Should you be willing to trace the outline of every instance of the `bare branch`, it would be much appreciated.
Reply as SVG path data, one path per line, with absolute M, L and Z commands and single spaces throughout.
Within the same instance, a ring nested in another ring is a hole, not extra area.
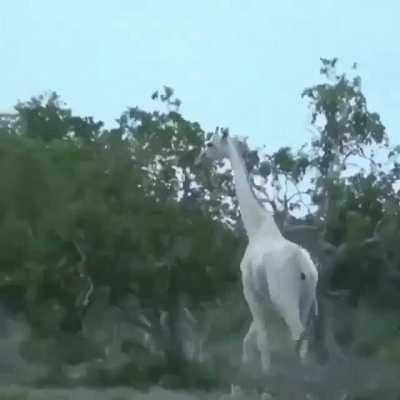
M 86 261 L 86 255 L 83 251 L 82 249 L 75 240 L 72 240 L 72 242 L 77 251 L 81 258 L 80 263 L 80 271 L 82 275 L 85 271 L 84 272 L 84 268 Z
M 126 308 L 119 304 L 118 304 L 114 306 L 124 313 L 129 323 L 141 329 L 147 333 L 151 333 L 152 331 L 152 327 L 151 323 L 148 323 L 140 318 L 140 316 L 134 315 L 126 309 Z
M 297 196 L 308 195 L 308 192 L 306 191 L 300 191 L 297 187 L 297 185 L 295 185 L 295 186 L 297 190 L 296 192 L 287 198 L 288 203 L 290 201 Z
M 284 175 L 285 181 L 284 180 L 285 190 L 283 196 L 283 201 L 284 209 L 287 210 L 288 210 L 288 201 L 287 197 L 288 189 L 288 178 L 286 174 Z
M 255 189 L 262 193 L 265 197 L 264 199 L 260 200 L 262 203 L 266 203 L 270 204 L 274 212 L 274 213 L 278 211 L 276 204 L 273 200 L 270 199 L 269 195 L 264 187 L 255 183 L 253 177 L 251 180 L 252 185 L 256 188 Z
M 87 272 L 85 262 L 86 264 L 87 257 L 75 239 L 71 241 L 79 254 L 81 258 L 78 268 L 79 268 L 79 273 L 81 278 L 85 278 L 87 281 L 87 287 L 84 293 L 78 295 L 74 305 L 86 307 L 89 305 L 90 299 L 93 293 L 94 289 L 94 285 L 92 280 L 90 276 Z
M 82 307 L 80 306 L 86 307 L 88 306 L 90 301 L 90 297 L 92 296 L 94 290 L 94 286 L 92 281 L 90 277 L 87 275 L 85 277 L 87 281 L 87 288 L 83 293 L 79 293 L 75 301 L 75 306 L 78 307 Z
M 350 156 L 358 154 L 357 153 L 357 151 L 353 149 L 352 149 L 345 154 L 343 159 L 341 163 L 341 167 L 342 169 L 345 165 L 346 161 Z

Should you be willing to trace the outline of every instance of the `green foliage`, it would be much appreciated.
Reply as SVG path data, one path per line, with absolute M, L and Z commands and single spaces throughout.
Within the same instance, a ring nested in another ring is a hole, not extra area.
M 151 96 L 165 111 L 146 111 L 138 107 L 129 108 L 121 114 L 116 128 L 108 130 L 90 117 L 75 117 L 56 94 L 37 97 L 16 106 L 20 122 L 9 126 L 0 136 L 0 292 L 16 306 L 18 297 L 24 297 L 19 304 L 32 328 L 31 337 L 21 345 L 21 355 L 28 360 L 44 363 L 53 368 L 42 384 L 67 382 L 60 365 L 80 363 L 104 356 L 104 344 L 90 338 L 83 328 L 89 304 L 81 300 L 88 294 L 91 301 L 100 285 L 110 290 L 103 309 L 113 307 L 124 310 L 129 298 L 135 298 L 136 309 L 128 315 L 131 323 L 150 337 L 157 349 L 152 351 L 137 338 L 120 343 L 122 351 L 131 361 L 113 370 L 91 364 L 82 382 L 99 385 L 130 385 L 143 388 L 152 383 L 178 388 L 193 386 L 208 388 L 218 385 L 224 354 L 215 354 L 209 364 L 199 364 L 186 359 L 178 333 L 182 305 L 198 316 L 211 304 L 217 315 L 208 339 L 218 342 L 232 331 L 241 332 L 246 323 L 244 302 L 239 305 L 239 262 L 246 243 L 241 233 L 231 171 L 197 167 L 195 160 L 209 135 L 197 123 L 186 120 L 179 111 L 180 103 L 171 88 L 165 87 Z M 310 146 L 296 150 L 286 146 L 272 154 L 261 154 L 243 142 L 243 153 L 247 167 L 259 193 L 266 195 L 267 183 L 274 190 L 275 198 L 266 198 L 278 212 L 287 213 L 300 210 L 306 213 L 304 221 L 314 223 L 328 241 L 338 246 L 346 245 L 334 271 L 330 287 L 348 289 L 355 304 L 362 298 L 372 307 L 379 309 L 398 306 L 400 285 L 390 278 L 400 273 L 400 252 L 396 237 L 400 226 L 400 197 L 394 186 L 400 178 L 399 147 L 389 148 L 384 127 L 376 113 L 369 111 L 359 78 L 336 73 L 337 60 L 322 59 L 321 73 L 326 81 L 303 91 L 312 109 L 311 124 L 315 132 Z M 357 353 L 397 360 L 398 341 L 383 334 L 393 330 L 386 325 L 379 332 L 355 343 Z M 388 163 L 384 166 L 375 154 L 386 147 Z M 224 353 L 233 352 L 234 344 L 227 344 Z M 234 293 L 235 301 L 226 297 L 226 293 Z M 352 169 L 357 160 L 363 166 Z M 226 312 L 224 306 L 236 310 L 231 313 Z
M 337 59 L 329 60 L 322 59 L 321 73 L 328 79 L 328 83 L 321 84 L 305 89 L 302 95 L 310 100 L 312 105 L 312 124 L 317 123 L 319 118 L 323 117 L 324 124 L 320 132 L 320 136 L 313 145 L 323 150 L 323 155 L 320 161 L 320 168 L 325 169 L 329 163 L 334 152 L 338 150 L 342 154 L 352 151 L 355 147 L 360 148 L 365 145 L 384 142 L 386 138 L 385 129 L 380 120 L 378 114 L 368 111 L 366 99 L 361 90 L 361 80 L 358 75 L 352 79 L 343 74 L 337 74 L 335 70 Z
M 175 344 L 167 340 L 171 335 L 162 332 L 158 321 L 162 312 L 169 314 L 169 329 L 173 329 L 181 299 L 193 310 L 216 298 L 222 289 L 237 281 L 238 271 L 234 264 L 239 254 L 238 239 L 229 228 L 214 220 L 216 215 L 221 215 L 220 202 L 222 195 L 207 202 L 202 196 L 212 191 L 203 185 L 216 177 L 215 171 L 207 172 L 194 167 L 194 160 L 200 150 L 204 135 L 198 124 L 187 121 L 176 111 L 149 113 L 136 108 L 122 114 L 119 129 L 100 131 L 101 125 L 88 118 L 73 117 L 69 109 L 64 107 L 54 93 L 50 98 L 40 97 L 17 106 L 20 116 L 28 122 L 25 135 L 0 136 L 1 190 L 0 278 L 4 289 L 10 285 L 17 285 L 25 291 L 25 314 L 32 327 L 32 338 L 21 345 L 21 354 L 28 360 L 53 364 L 78 363 L 99 355 L 98 345 L 82 334 L 84 311 L 77 306 L 78 299 L 84 297 L 88 278 L 95 287 L 105 285 L 111 289 L 109 304 L 122 307 L 127 296 L 134 296 L 138 301 L 140 314 L 152 321 L 151 336 L 162 337 L 161 350 L 168 353 Z M 169 107 L 178 105 L 169 89 L 161 98 Z M 61 344 L 70 343 L 66 351 L 61 351 Z

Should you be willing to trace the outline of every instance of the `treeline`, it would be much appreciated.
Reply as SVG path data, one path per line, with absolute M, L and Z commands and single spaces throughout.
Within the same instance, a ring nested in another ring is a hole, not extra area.
M 7 319 L 17 315 L 29 322 L 30 335 L 20 348 L 21 355 L 28 360 L 50 366 L 46 383 L 63 375 L 63 365 L 88 363 L 85 381 L 107 384 L 158 382 L 164 379 L 171 385 L 214 385 L 222 379 L 216 372 L 226 368 L 226 355 L 240 352 L 240 340 L 247 327 L 249 315 L 240 290 L 239 263 L 246 244 L 239 217 L 230 170 L 219 166 L 196 166 L 194 162 L 209 135 L 197 123 L 186 120 L 179 110 L 180 102 L 169 87 L 152 95 L 162 111 L 147 112 L 139 108 L 129 108 L 121 114 L 116 128 L 108 129 L 90 117 L 75 116 L 56 94 L 36 97 L 16 105 L 17 119 L 2 118 L 0 130 L 0 293 L 2 307 L 1 332 L 7 334 Z M 400 175 L 399 148 L 391 146 L 379 115 L 369 110 L 356 71 L 338 75 L 336 61 L 323 59 L 321 70 L 324 82 L 306 89 L 303 94 L 311 109 L 310 128 L 314 131 L 309 144 L 299 149 L 283 148 L 274 153 L 264 153 L 243 144 L 243 151 L 254 188 L 261 201 L 274 210 L 277 221 L 286 236 L 308 248 L 319 263 L 321 278 L 320 292 L 321 302 L 345 304 L 351 310 L 366 310 L 387 315 L 397 311 L 400 303 L 400 249 L 397 243 L 400 220 L 399 195 L 396 186 Z M 324 331 L 332 331 L 337 347 L 363 356 L 400 361 L 400 341 L 398 337 L 398 321 L 389 316 L 367 331 L 357 318 L 334 326 L 324 321 Z M 105 313 L 110 310 L 119 315 L 118 323 L 128 326 L 127 333 L 108 339 L 95 334 Z M 116 343 L 114 354 L 124 354 L 124 361 L 110 372 L 98 360 L 105 360 L 112 341 Z M 240 359 L 239 354 L 230 360 L 234 365 Z

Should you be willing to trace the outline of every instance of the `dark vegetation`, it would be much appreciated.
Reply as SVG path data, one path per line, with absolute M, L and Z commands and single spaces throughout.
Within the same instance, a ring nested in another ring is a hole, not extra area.
M 17 347 L 23 360 L 43 366 L 46 372 L 35 380 L 35 385 L 58 385 L 131 386 L 142 389 L 156 384 L 173 388 L 226 389 L 238 378 L 241 340 L 249 325 L 249 314 L 241 295 L 239 264 L 246 242 L 241 226 L 230 171 L 212 166 L 197 166 L 193 163 L 208 136 L 197 122 L 187 121 L 179 111 L 180 102 L 170 88 L 152 95 L 163 111 L 148 112 L 139 108 L 128 108 L 119 118 L 117 128 L 108 129 L 90 117 L 74 116 L 56 94 L 36 97 L 16 105 L 17 118 L 2 117 L 0 129 L 0 333 L 5 341 L 11 319 L 25 321 L 30 332 Z M 369 399 L 396 388 L 386 381 L 400 362 L 399 314 L 400 298 L 400 203 L 396 184 L 400 177 L 399 148 L 391 144 L 379 115 L 369 110 L 355 69 L 348 74 L 336 74 L 336 60 L 322 60 L 322 82 L 305 90 L 303 96 L 310 105 L 312 135 L 308 145 L 300 149 L 284 148 L 270 154 L 243 146 L 251 179 L 258 197 L 274 209 L 276 218 L 286 236 L 308 248 L 319 265 L 321 280 L 319 291 L 322 316 L 317 325 L 319 339 L 313 343 L 314 357 L 328 362 L 324 380 L 306 384 L 308 391 L 323 398 L 323 387 L 345 384 L 332 372 L 356 370 L 368 380 L 368 372 L 380 365 L 373 388 L 357 384 L 360 398 L 346 385 L 348 398 Z M 291 381 L 275 381 L 275 392 L 279 397 L 279 387 L 298 387 Z M 71 378 L 70 367 L 81 368 L 78 375 Z M 274 189 L 266 196 L 267 183 Z

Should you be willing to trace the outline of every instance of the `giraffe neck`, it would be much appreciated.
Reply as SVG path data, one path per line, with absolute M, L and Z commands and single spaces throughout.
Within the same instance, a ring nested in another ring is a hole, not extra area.
M 250 238 L 254 237 L 261 228 L 263 229 L 263 236 L 282 236 L 274 220 L 272 213 L 263 207 L 255 197 L 254 193 L 251 188 L 244 162 L 233 139 L 229 138 L 229 156 L 234 176 L 236 195 L 238 199 L 242 221 L 248 236 Z

